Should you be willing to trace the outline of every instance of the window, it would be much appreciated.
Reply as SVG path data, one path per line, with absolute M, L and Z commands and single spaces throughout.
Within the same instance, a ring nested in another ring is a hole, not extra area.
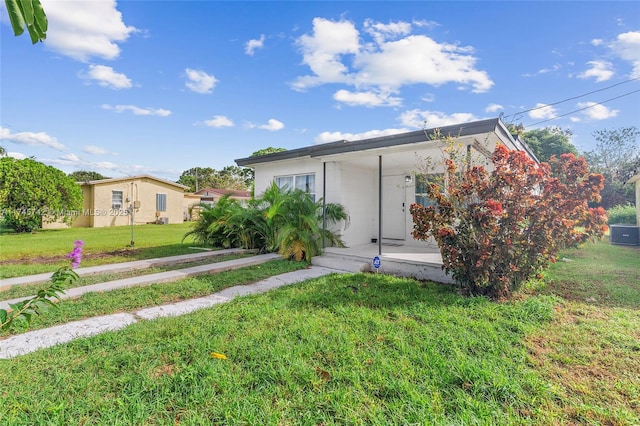
M 274 181 L 278 187 L 284 190 L 289 190 L 298 189 L 306 192 L 310 194 L 311 198 L 315 201 L 315 174 L 303 174 L 297 175 L 283 176 L 275 177 Z
M 429 197 L 427 193 L 427 184 L 431 183 L 433 184 L 444 185 L 444 174 L 417 174 L 415 177 L 415 202 L 422 205 L 426 207 L 434 205 L 434 203 Z
M 121 191 L 112 191 L 112 209 L 116 210 L 122 209 L 123 203 L 123 192 Z
M 163 193 L 157 193 L 156 196 L 156 211 L 166 211 L 166 198 L 167 194 Z

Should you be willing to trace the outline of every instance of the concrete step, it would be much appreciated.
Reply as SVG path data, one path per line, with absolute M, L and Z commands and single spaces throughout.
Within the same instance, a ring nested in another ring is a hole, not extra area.
M 367 272 L 371 270 L 371 266 L 369 262 L 356 256 L 342 256 L 329 253 L 326 253 L 321 256 L 312 257 L 312 265 L 317 266 L 325 267 L 347 272 Z

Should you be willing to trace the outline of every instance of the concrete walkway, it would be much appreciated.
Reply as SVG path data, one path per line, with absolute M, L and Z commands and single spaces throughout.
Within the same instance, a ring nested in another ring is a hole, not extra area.
M 278 275 L 252 284 L 230 287 L 208 296 L 164 305 L 141 309 L 131 313 L 120 313 L 90 318 L 39 330 L 30 331 L 0 341 L 0 359 L 8 359 L 77 339 L 96 335 L 108 331 L 118 330 L 140 321 L 164 317 L 183 315 L 194 311 L 230 301 L 236 297 L 261 293 L 290 284 L 338 272 L 334 269 L 323 267 L 313 266 L 309 268 Z M 89 291 L 106 291 L 118 288 L 172 281 L 200 274 L 213 273 L 263 263 L 281 256 L 274 254 L 267 254 L 212 264 L 153 274 L 71 289 L 66 292 L 65 298 L 76 297 Z M 11 301 L 0 302 L 1 309 Z
M 61 295 L 61 299 L 77 298 L 86 293 L 91 292 L 101 292 L 124 288 L 151 285 L 157 283 L 164 283 L 171 282 L 199 275 L 216 273 L 238 268 L 260 264 L 275 259 L 282 258 L 277 254 L 273 253 L 208 264 L 175 270 L 145 275 L 122 279 L 81 287 L 72 288 L 65 290 L 65 294 Z M 28 296 L 4 301 L 0 301 L 0 309 L 9 310 L 9 304 L 13 304 L 32 297 Z M 107 267 L 114 265 L 103 265 Z
M 178 264 L 203 261 L 218 256 L 250 252 L 243 249 L 224 249 L 220 250 L 173 256 L 118 263 L 79 268 L 73 270 L 81 277 L 100 274 L 126 272 L 136 270 L 147 269 L 153 267 L 176 265 Z M 52 275 L 52 271 L 46 273 L 10 278 L 0 279 L 0 288 L 9 287 L 16 285 L 35 284 L 49 281 Z

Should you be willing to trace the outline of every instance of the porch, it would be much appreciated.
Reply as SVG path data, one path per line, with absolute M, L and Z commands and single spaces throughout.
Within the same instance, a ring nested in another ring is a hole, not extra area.
M 345 248 L 330 247 L 324 249 L 323 255 L 312 258 L 312 264 L 350 272 L 375 272 L 372 262 L 375 256 L 379 256 L 381 263 L 378 272 L 383 274 L 414 278 L 420 280 L 429 280 L 444 283 L 453 283 L 453 279 L 442 270 L 442 259 L 439 251 L 436 246 L 421 247 L 404 245 L 383 242 L 380 247 L 377 243 L 356 245 Z M 380 249 L 383 254 L 379 255 Z

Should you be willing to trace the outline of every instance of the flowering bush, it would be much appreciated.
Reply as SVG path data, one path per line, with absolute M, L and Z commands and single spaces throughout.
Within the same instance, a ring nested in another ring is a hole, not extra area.
M 446 187 L 432 183 L 427 184 L 427 193 L 435 205 L 427 207 L 414 203 L 410 209 L 414 223 L 413 237 L 424 241 L 432 236 L 439 245 L 443 260 L 443 267 L 468 294 L 484 295 L 494 298 L 505 297 L 556 260 L 557 253 L 562 247 L 575 246 L 592 238 L 602 238 L 606 229 L 606 213 L 602 208 L 594 209 L 588 207 L 588 202 L 598 202 L 604 179 L 601 175 L 590 174 L 586 161 L 571 154 L 562 154 L 560 158 L 552 157 L 549 163 L 537 164 L 523 152 L 510 150 L 499 144 L 492 155 L 493 171 L 489 173 L 484 167 L 467 165 L 461 173 L 452 158 L 445 160 L 446 170 L 445 177 Z
M 60 297 L 64 292 L 64 287 L 66 283 L 70 284 L 78 279 L 78 274 L 72 269 L 78 267 L 81 261 L 84 243 L 81 239 L 74 242 L 74 249 L 65 257 L 71 259 L 71 266 L 65 266 L 60 268 L 54 272 L 51 278 L 51 283 L 47 288 L 39 290 L 36 296 L 14 304 L 10 304 L 10 311 L 0 309 L 0 329 L 5 330 L 29 327 L 33 315 L 39 315 L 47 311 L 51 306 L 57 306 L 53 300 L 54 298 L 60 301 Z

